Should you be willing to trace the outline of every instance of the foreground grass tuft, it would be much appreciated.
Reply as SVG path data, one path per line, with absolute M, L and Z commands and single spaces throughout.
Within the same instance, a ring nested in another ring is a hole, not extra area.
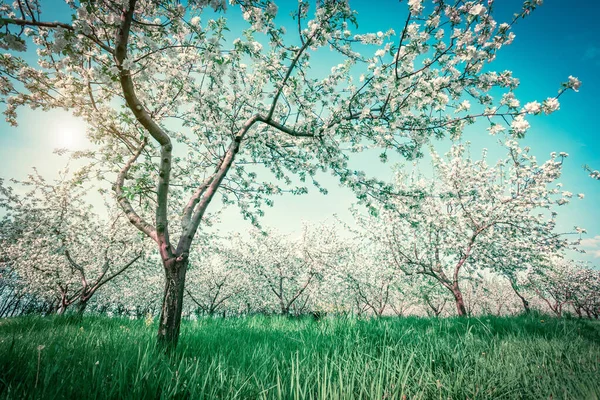
M 540 316 L 432 319 L 414 318 L 367 320 L 328 318 L 318 322 L 274 317 L 208 319 L 184 323 L 179 348 L 175 354 L 167 356 L 154 349 L 156 326 L 146 326 L 143 321 L 91 316 L 83 319 L 27 317 L 0 320 L 0 398 L 96 399 L 236 399 L 488 399 L 492 398 L 555 399 L 600 399 L 600 325 L 597 321 L 561 320 Z

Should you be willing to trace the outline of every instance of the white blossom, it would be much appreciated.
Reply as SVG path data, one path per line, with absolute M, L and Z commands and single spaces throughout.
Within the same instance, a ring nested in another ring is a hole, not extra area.
M 525 118 L 521 115 L 519 115 L 515 117 L 511 123 L 511 128 L 514 133 L 518 134 L 522 134 L 526 132 L 529 128 L 530 126 L 529 122 L 525 120 Z
M 542 109 L 546 114 L 550 114 L 556 111 L 560 108 L 560 105 L 558 99 L 554 98 L 548 98 L 543 102 Z
M 541 111 L 541 104 L 539 103 L 540 102 L 535 101 L 525 104 L 524 109 L 525 112 L 529 114 L 539 114 Z

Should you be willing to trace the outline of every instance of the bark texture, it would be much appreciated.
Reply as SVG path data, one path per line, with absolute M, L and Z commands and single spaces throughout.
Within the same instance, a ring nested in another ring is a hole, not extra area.
M 185 285 L 185 278 L 189 262 L 187 258 L 181 259 L 173 258 L 164 262 L 165 280 L 165 284 L 163 301 L 159 323 L 158 336 L 157 338 L 159 345 L 168 350 L 176 347 L 178 342 L 183 306 L 183 301 Z
M 456 281 L 452 287 L 452 293 L 454 297 L 456 305 L 458 315 L 462 317 L 467 316 L 468 314 L 465 305 L 461 290 L 460 289 L 457 282 Z

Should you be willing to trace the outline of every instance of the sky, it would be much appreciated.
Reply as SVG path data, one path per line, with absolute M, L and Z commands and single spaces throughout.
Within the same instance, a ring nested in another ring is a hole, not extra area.
M 514 29 L 516 38 L 513 44 L 502 49 L 493 65 L 494 70 L 511 70 L 521 83 L 516 93 L 522 104 L 535 100 L 539 101 L 555 95 L 561 83 L 571 74 L 583 81 L 579 92 L 567 92 L 561 98 L 561 110 L 551 115 L 529 117 L 531 127 L 524 142 L 540 160 L 546 160 L 552 151 L 569 153 L 561 180 L 566 191 L 585 194 L 584 200 L 574 200 L 559 210 L 559 229 L 569 230 L 576 226 L 585 227 L 588 232 L 583 243 L 588 253 L 578 256 L 600 266 L 600 182 L 590 178 L 581 166 L 585 164 L 600 170 L 600 131 L 598 114 L 600 114 L 600 28 L 596 18 L 600 13 L 600 2 L 593 0 L 547 1 L 530 16 L 518 22 Z M 56 176 L 56 171 L 65 165 L 67 160 L 53 153 L 53 148 L 86 148 L 85 123 L 64 111 L 45 111 L 21 109 L 18 128 L 12 127 L 0 120 L 0 158 L 3 162 L 0 177 L 23 179 L 35 166 L 47 178 Z M 325 196 L 309 186 L 309 194 L 302 196 L 285 195 L 275 198 L 275 207 L 266 209 L 266 216 L 261 220 L 262 226 L 275 228 L 285 232 L 298 232 L 303 221 L 318 222 L 331 219 L 335 213 L 343 220 L 350 220 L 348 209 L 355 201 L 353 194 L 347 189 L 339 187 L 335 178 L 323 176 L 319 180 L 328 188 L 329 194 Z M 393 0 L 350 0 L 351 6 L 358 10 L 359 31 L 385 31 L 391 27 L 400 33 L 402 26 L 406 3 Z M 488 135 L 484 125 L 476 124 L 465 131 L 465 140 L 472 141 L 472 153 L 494 146 L 496 139 Z M 224 232 L 247 231 L 251 226 L 232 208 L 221 215 L 220 229 Z M 495 0 L 496 18 L 501 22 L 511 19 L 512 14 L 520 9 L 521 2 L 517 0 Z M 392 177 L 390 164 L 374 165 L 375 159 L 359 158 L 360 167 L 378 172 L 380 178 Z M 47 15 L 52 21 L 67 18 L 61 13 L 62 7 L 51 7 Z M 329 69 L 335 61 L 324 56 L 315 62 L 315 66 Z M 439 142 L 434 146 L 441 152 L 448 148 L 448 142 Z M 231 24 L 241 23 L 240 17 L 230 14 Z M 289 1 L 279 1 L 280 9 L 287 8 Z

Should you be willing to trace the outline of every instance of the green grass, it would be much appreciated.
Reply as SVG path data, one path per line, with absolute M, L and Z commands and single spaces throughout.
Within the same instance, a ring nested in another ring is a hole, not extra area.
M 179 349 L 169 357 L 154 349 L 155 326 L 146 326 L 144 322 L 102 317 L 86 317 L 80 321 L 64 318 L 24 317 L 0 321 L 0 398 L 139 399 L 230 399 L 336 399 L 340 398 L 391 399 L 489 399 L 493 398 L 560 399 L 598 399 L 600 395 L 600 322 L 569 319 L 558 320 L 544 316 L 496 317 L 461 319 L 392 318 L 365 320 L 336 318 L 315 322 L 309 319 L 297 320 L 273 317 L 258 317 L 235 319 L 210 319 L 184 323 Z

